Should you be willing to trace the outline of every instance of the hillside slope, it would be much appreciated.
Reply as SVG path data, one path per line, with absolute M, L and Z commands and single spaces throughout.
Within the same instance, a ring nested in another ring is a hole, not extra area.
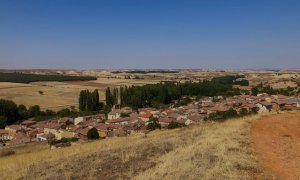
M 184 178 L 191 179 L 225 179 L 266 178 L 261 168 L 258 164 L 253 150 L 250 145 L 250 126 L 260 116 L 252 116 L 252 117 L 230 120 L 220 123 L 208 123 L 191 127 L 173 130 L 158 131 L 152 132 L 146 135 L 134 135 L 129 137 L 115 138 L 85 143 L 66 148 L 51 150 L 45 146 L 40 148 L 34 147 L 23 150 L 16 149 L 16 155 L 0 158 L 0 179 L 14 179 L 18 178 L 33 179 L 68 179 L 73 178 L 80 179 L 84 178 L 87 179 L 129 179 L 133 178 L 138 179 L 180 179 Z

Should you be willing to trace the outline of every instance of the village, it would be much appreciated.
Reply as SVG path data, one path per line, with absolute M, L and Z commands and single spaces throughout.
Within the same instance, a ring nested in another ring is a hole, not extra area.
M 139 133 L 143 134 L 149 132 L 148 126 L 151 119 L 156 119 L 162 129 L 167 129 L 170 123 L 175 123 L 184 126 L 188 126 L 202 123 L 209 119 L 211 114 L 219 112 L 225 112 L 231 109 L 235 110 L 239 114 L 255 111 L 255 113 L 260 113 L 277 112 L 285 110 L 295 110 L 300 109 L 300 97 L 290 97 L 282 95 L 269 95 L 264 93 L 256 96 L 246 95 L 240 95 L 225 98 L 221 96 L 215 97 L 206 97 L 195 100 L 186 105 L 177 107 L 172 106 L 164 109 L 146 108 L 141 108 L 136 111 L 129 107 L 125 107 L 121 108 L 120 105 L 115 105 L 112 109 L 112 111 L 108 113 L 107 117 L 103 114 L 73 118 L 68 117 L 38 122 L 29 119 L 17 124 L 6 126 L 5 129 L 0 129 L 0 147 L 4 147 L 21 146 L 26 144 L 45 143 L 57 140 L 68 139 L 75 139 L 81 141 L 88 141 L 88 132 L 93 128 L 97 129 L 100 139 L 123 136 Z M 64 143 L 60 143 L 54 147 L 67 146 Z M 71 143 L 66 144 L 71 146 Z

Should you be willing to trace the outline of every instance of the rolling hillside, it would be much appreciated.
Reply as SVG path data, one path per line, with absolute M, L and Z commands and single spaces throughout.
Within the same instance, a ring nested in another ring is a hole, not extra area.
M 135 135 L 128 137 L 109 138 L 109 139 L 75 145 L 67 148 L 63 148 L 52 150 L 46 145 L 36 147 L 32 146 L 12 149 L 16 155 L 0 157 L 0 179 L 12 179 L 21 178 L 30 179 L 38 177 L 41 179 L 65 179 L 80 178 L 99 179 L 100 177 L 104 179 L 116 179 L 120 178 L 125 179 L 158 179 L 163 177 L 165 179 L 181 179 L 185 177 L 189 179 L 199 179 L 199 177 L 206 179 L 229 179 L 262 178 L 266 176 L 256 159 L 256 156 L 252 148 L 249 135 L 251 124 L 257 120 L 260 116 L 254 116 L 243 118 L 230 120 L 220 123 L 208 123 L 180 129 L 171 130 L 155 131 L 145 135 Z

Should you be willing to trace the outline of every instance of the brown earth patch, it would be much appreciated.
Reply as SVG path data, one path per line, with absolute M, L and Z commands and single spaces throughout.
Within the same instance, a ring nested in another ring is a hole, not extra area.
M 270 172 L 275 175 L 275 178 L 284 179 L 300 179 L 300 111 L 296 112 L 292 112 L 275 115 L 264 117 L 256 122 L 252 128 L 251 135 L 254 142 L 255 149 L 258 153 L 263 165 L 265 166 L 266 170 Z

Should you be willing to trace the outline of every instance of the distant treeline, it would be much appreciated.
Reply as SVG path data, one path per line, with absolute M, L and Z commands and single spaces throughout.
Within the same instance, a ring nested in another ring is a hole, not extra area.
M 213 81 L 225 84 L 239 85 L 242 86 L 249 86 L 249 81 L 245 79 L 241 79 L 246 77 L 243 75 L 228 75 L 226 76 L 216 77 L 211 80 Z
M 196 97 L 207 96 L 228 96 L 237 95 L 241 94 L 241 90 L 232 86 L 236 84 L 236 78 L 243 78 L 239 76 L 225 76 L 223 77 L 215 78 L 210 81 L 206 80 L 197 82 L 192 82 L 190 81 L 182 83 L 178 82 L 162 82 L 158 84 L 149 84 L 142 86 L 120 87 L 120 101 L 122 106 L 141 107 L 150 107 L 169 104 L 174 101 L 183 99 L 186 96 L 190 97 L 192 96 Z M 108 90 L 106 94 L 110 95 L 111 94 Z M 108 105 L 113 105 L 112 102 Z M 116 97 L 115 95 L 111 97 Z
M 75 110 L 75 106 L 70 109 L 66 108 L 60 110 L 56 112 L 51 110 L 46 109 L 48 110 L 43 111 L 39 108 L 41 107 L 37 105 L 30 106 L 27 110 L 27 107 L 22 104 L 18 105 L 14 102 L 10 100 L 8 100 L 0 99 L 0 129 L 4 128 L 6 125 L 10 125 L 15 123 L 29 118 L 33 118 L 36 121 L 40 121 L 47 120 L 52 118 L 65 117 L 72 117 L 74 118 L 79 116 L 83 116 L 97 114 L 100 112 L 92 109 L 93 110 L 88 109 L 88 110 L 84 109 L 84 111 L 79 111 Z M 95 90 L 92 94 L 96 94 Z
M 25 83 L 35 82 L 48 81 L 80 81 L 91 80 L 95 80 L 97 79 L 96 77 L 88 76 L 74 76 L 56 75 L 48 75 L 32 74 L 14 73 L 0 73 L 0 82 L 6 82 Z
M 266 93 L 270 95 L 282 94 L 287 96 L 291 96 L 298 95 L 300 94 L 300 87 L 299 83 L 297 87 L 292 87 L 288 86 L 287 88 L 279 88 L 275 89 L 273 88 L 269 85 L 265 85 L 262 83 L 259 84 L 255 86 L 252 86 L 251 90 L 251 94 L 254 95 L 256 95 L 262 93 Z
M 135 74 L 136 73 L 142 74 L 153 73 L 179 73 L 179 71 L 163 70 L 133 70 L 129 71 L 113 71 L 112 73 L 116 74 L 125 73 Z

